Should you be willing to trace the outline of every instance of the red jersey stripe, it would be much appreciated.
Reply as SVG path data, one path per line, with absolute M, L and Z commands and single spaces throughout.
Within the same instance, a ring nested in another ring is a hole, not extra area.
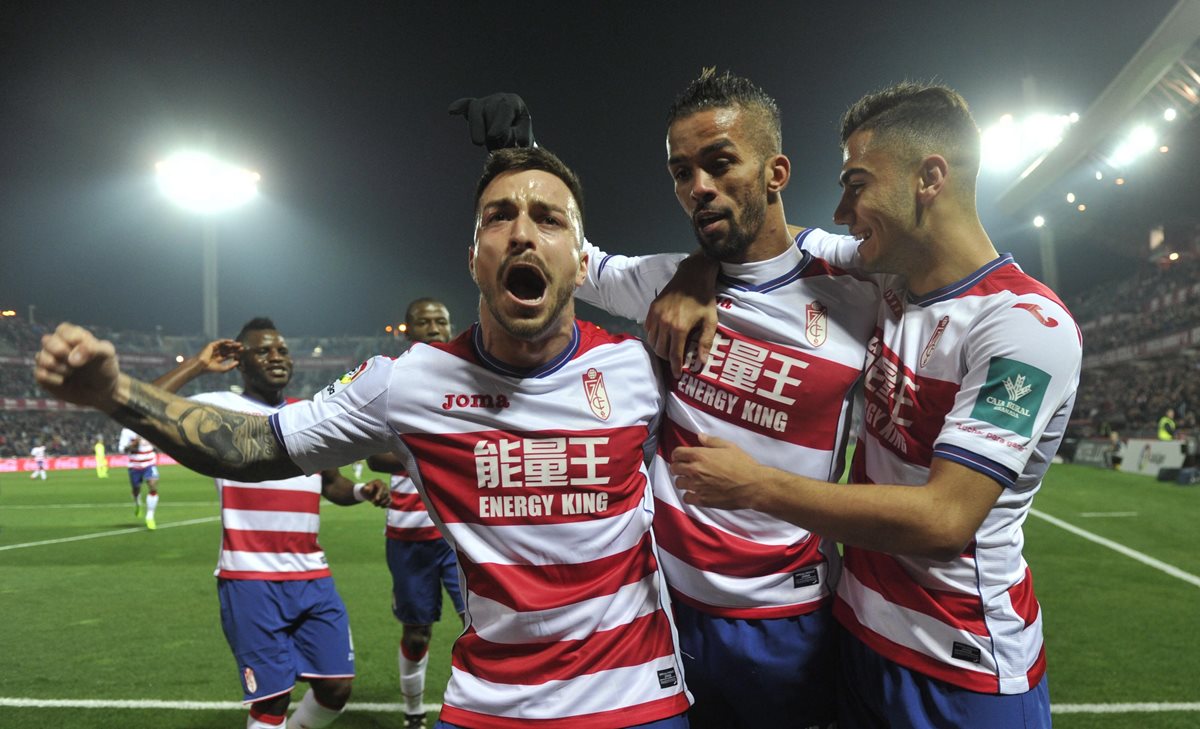
M 318 514 L 320 503 L 319 494 L 306 491 L 247 487 L 225 483 L 221 492 L 222 508 L 253 511 L 274 511 Z
M 304 532 L 255 531 L 244 530 L 224 529 L 223 548 L 227 550 L 247 552 L 290 553 L 297 554 L 316 553 L 321 551 L 316 533 Z
M 452 662 L 455 667 L 486 681 L 501 684 L 535 685 L 618 668 L 641 665 L 672 654 L 674 650 L 666 617 L 662 610 L 658 610 L 610 630 L 597 632 L 583 640 L 564 640 L 551 643 L 496 643 L 485 640 L 470 628 L 455 642 Z
M 677 508 L 656 499 L 655 531 L 660 547 L 680 559 L 706 570 L 736 577 L 755 577 L 793 572 L 801 568 L 823 562 L 825 557 L 819 552 L 819 540 L 811 535 L 804 542 L 788 545 L 763 544 L 742 538 L 690 518 Z
M 652 552 L 650 535 L 646 534 L 639 543 L 627 551 L 588 562 L 570 564 L 522 565 L 476 564 L 460 554 L 458 559 L 470 592 L 521 612 L 545 610 L 569 606 L 579 601 L 581 596 L 591 598 L 614 594 L 623 586 L 641 581 L 657 569 L 657 562 Z
M 844 569 L 852 574 L 863 586 L 886 596 L 888 601 L 902 607 L 922 613 L 950 626 L 981 636 L 990 636 L 983 614 L 982 603 L 979 594 L 963 594 L 931 589 L 920 585 L 911 579 L 906 570 L 890 555 L 846 546 L 844 553 Z

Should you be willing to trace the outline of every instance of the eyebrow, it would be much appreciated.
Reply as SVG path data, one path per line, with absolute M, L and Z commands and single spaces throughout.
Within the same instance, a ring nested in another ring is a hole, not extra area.
M 698 155 L 702 157 L 721 150 L 735 146 L 734 142 L 729 139 L 722 139 L 700 149 Z M 668 158 L 668 165 L 672 165 L 682 163 L 686 157 L 679 155 L 673 155 Z
M 530 199 L 530 209 L 542 209 L 563 214 L 568 216 L 568 210 L 562 206 L 550 202 L 540 197 Z M 516 200 L 511 197 L 505 197 L 482 203 L 480 211 L 487 210 L 505 206 L 517 207 Z

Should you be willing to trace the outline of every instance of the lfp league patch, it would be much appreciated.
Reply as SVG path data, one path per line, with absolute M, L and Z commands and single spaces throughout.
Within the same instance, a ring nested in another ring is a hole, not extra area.
M 366 360 L 361 363 L 355 368 L 349 371 L 340 377 L 330 382 L 321 392 L 322 399 L 328 399 L 334 396 L 343 390 L 366 372 L 370 365 L 370 360 Z
M 986 381 L 981 389 L 972 412 L 972 418 L 992 424 L 1028 438 L 1032 436 L 1033 427 L 1051 379 L 1050 374 L 1030 364 L 1002 357 L 993 357 L 990 362 Z

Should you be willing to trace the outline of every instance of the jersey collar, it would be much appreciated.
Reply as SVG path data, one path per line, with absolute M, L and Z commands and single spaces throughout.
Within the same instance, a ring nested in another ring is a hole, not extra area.
M 506 376 L 522 379 L 529 378 L 542 378 L 552 374 L 560 369 L 575 356 L 579 349 L 581 338 L 578 322 L 573 322 L 571 340 L 564 349 L 549 361 L 532 368 L 522 368 L 506 363 L 490 354 L 484 349 L 481 328 L 477 322 L 472 325 L 471 340 L 472 348 L 478 360 L 485 368 Z

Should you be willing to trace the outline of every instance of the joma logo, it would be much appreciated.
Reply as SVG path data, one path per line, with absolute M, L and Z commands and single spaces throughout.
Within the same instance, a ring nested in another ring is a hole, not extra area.
M 498 410 L 510 407 L 510 403 L 506 395 L 494 395 L 483 393 L 473 393 L 469 394 L 459 393 L 446 393 L 445 401 L 441 406 L 443 410 L 450 410 L 456 408 L 478 408 Z

